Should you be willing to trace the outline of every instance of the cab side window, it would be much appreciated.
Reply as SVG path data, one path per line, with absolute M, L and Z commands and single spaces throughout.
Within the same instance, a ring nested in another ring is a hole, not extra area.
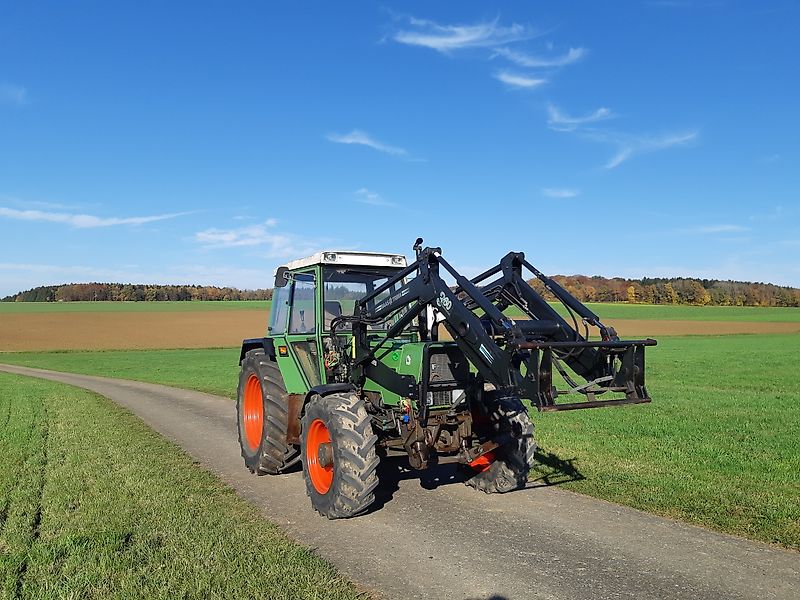
M 291 288 L 288 285 L 283 287 L 276 287 L 274 290 L 274 295 L 271 307 L 270 321 L 268 329 L 270 335 L 283 335 L 286 330 L 290 293 Z
M 295 276 L 291 313 L 289 321 L 289 334 L 296 334 L 315 333 L 315 283 L 313 277 L 310 275 L 299 274 Z

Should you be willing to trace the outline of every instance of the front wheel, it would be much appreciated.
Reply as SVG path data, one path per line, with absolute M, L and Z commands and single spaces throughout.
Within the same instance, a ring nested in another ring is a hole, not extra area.
M 329 519 L 346 518 L 365 512 L 374 501 L 374 489 L 379 485 L 376 470 L 379 460 L 375 451 L 377 437 L 373 432 L 369 416 L 362 400 L 356 394 L 334 394 L 326 396 L 314 395 L 307 405 L 301 423 L 301 457 L 307 491 L 314 509 Z
M 534 426 L 522 401 L 516 397 L 501 397 L 487 399 L 487 415 L 481 420 L 484 425 L 483 435 L 490 437 L 507 432 L 513 436 L 512 442 L 480 457 L 466 467 L 466 485 L 470 486 L 487 493 L 503 493 L 524 488 L 527 482 L 529 472 L 532 467 L 537 446 L 534 439 Z

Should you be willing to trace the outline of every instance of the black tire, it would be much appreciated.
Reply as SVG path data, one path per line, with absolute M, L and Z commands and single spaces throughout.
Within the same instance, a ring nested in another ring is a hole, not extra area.
M 295 445 L 287 445 L 288 415 L 285 399 L 286 391 L 280 371 L 277 365 L 261 349 L 248 351 L 241 365 L 237 397 L 237 415 L 239 440 L 242 456 L 246 465 L 251 472 L 261 475 L 279 473 L 295 462 L 299 451 Z M 250 393 L 257 394 L 260 390 L 262 412 L 261 417 L 260 437 L 257 441 L 252 435 L 254 430 L 250 428 L 251 438 L 248 438 L 248 431 L 245 422 L 245 398 L 248 383 L 252 380 Z
M 534 437 L 534 426 L 522 401 L 516 397 L 499 397 L 487 399 L 489 421 L 493 434 L 511 432 L 515 441 L 495 450 L 495 459 L 487 469 L 477 472 L 469 467 L 465 467 L 466 477 L 465 484 L 487 493 L 503 493 L 524 488 L 527 482 L 529 472 L 532 467 L 537 446 Z
M 374 491 L 379 482 L 376 471 L 379 461 L 376 451 L 377 437 L 374 433 L 363 400 L 354 394 L 333 394 L 326 396 L 313 396 L 306 406 L 301 423 L 301 456 L 307 493 L 315 510 L 330 519 L 353 517 L 366 511 L 375 500 Z M 329 435 L 332 464 L 324 468 L 326 474 L 320 474 L 321 464 L 319 460 L 320 446 L 316 445 L 322 425 Z M 320 477 L 327 478 L 328 487 L 320 483 Z

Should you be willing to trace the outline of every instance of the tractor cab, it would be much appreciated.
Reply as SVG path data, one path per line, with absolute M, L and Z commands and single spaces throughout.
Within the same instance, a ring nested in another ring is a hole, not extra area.
M 350 251 L 324 251 L 308 257 L 290 262 L 276 270 L 275 287 L 267 336 L 272 342 L 278 364 L 285 381 L 288 393 L 304 394 L 310 389 L 323 384 L 333 383 L 332 344 L 332 327 L 337 318 L 341 323 L 354 316 L 356 301 L 371 294 L 406 266 L 406 259 L 403 255 Z M 377 334 L 387 329 L 387 323 L 369 324 L 369 329 Z M 378 304 L 392 293 L 388 290 L 373 301 Z M 348 335 L 346 329 L 335 333 L 340 336 Z

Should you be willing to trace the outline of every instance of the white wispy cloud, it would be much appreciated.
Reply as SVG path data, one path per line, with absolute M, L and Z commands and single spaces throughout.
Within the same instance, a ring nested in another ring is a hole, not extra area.
M 618 151 L 603 167 L 608 170 L 614 169 L 635 155 L 653 152 L 687 144 L 698 137 L 698 131 L 691 131 L 679 133 L 672 133 L 659 136 L 635 136 L 624 134 L 610 134 L 606 132 L 601 136 L 618 145 Z
M 578 190 L 569 188 L 542 188 L 542 194 L 548 197 L 558 199 L 567 199 L 577 197 L 580 193 Z
M 367 132 L 355 129 L 346 134 L 330 133 L 325 136 L 329 141 L 336 143 L 362 145 L 387 154 L 398 156 L 407 156 L 408 152 L 403 148 L 389 145 L 374 139 Z
M 311 241 L 290 233 L 276 231 L 277 221 L 273 219 L 268 219 L 261 223 L 244 227 L 227 229 L 219 228 L 211 228 L 194 233 L 194 241 L 207 248 L 240 248 L 244 247 L 259 248 L 265 248 L 266 256 L 273 258 L 295 258 L 312 254 L 319 249 L 318 245 L 321 240 Z
M 138 217 L 101 217 L 85 214 L 73 214 L 61 212 L 53 212 L 37 210 L 21 210 L 5 207 L 0 207 L 0 217 L 30 221 L 40 221 L 62 223 L 78 228 L 93 228 L 123 225 L 140 225 L 191 214 L 190 212 L 184 212 Z
M 531 38 L 538 34 L 526 26 L 514 23 L 509 26 L 503 26 L 499 24 L 499 19 L 473 24 L 442 25 L 429 20 L 409 18 L 410 29 L 396 31 L 392 37 L 396 41 L 403 44 L 429 48 L 442 53 L 447 53 L 457 50 L 469 48 L 482 48 L 493 47 Z
M 581 47 L 575 48 L 571 48 L 563 55 L 551 57 L 542 57 L 533 55 L 506 47 L 499 47 L 494 49 L 494 56 L 501 56 L 522 67 L 531 68 L 548 68 L 563 67 L 577 62 L 586 56 L 587 50 Z
M 547 107 L 548 113 L 548 126 L 552 129 L 559 131 L 573 131 L 581 126 L 614 118 L 615 116 L 609 108 L 601 107 L 589 113 L 579 116 L 572 116 L 566 113 L 556 106 L 552 104 Z
M 617 151 L 602 167 L 608 170 L 614 169 L 636 155 L 658 151 L 677 146 L 685 145 L 696 139 L 699 135 L 698 131 L 688 131 L 655 135 L 644 135 L 623 133 L 587 126 L 601 121 L 610 119 L 616 116 L 609 108 L 602 107 L 580 116 L 574 116 L 570 115 L 551 103 L 547 108 L 548 114 L 548 125 L 552 130 L 564 132 L 573 132 L 589 140 L 610 144 L 617 147 Z
M 442 24 L 429 20 L 413 18 L 408 19 L 408 27 L 394 32 L 391 37 L 396 42 L 412 46 L 428 48 L 450 56 L 458 51 L 479 50 L 489 59 L 502 57 L 520 67 L 528 69 L 551 69 L 565 66 L 579 61 L 588 53 L 583 47 L 569 48 L 564 54 L 552 56 L 538 56 L 519 49 L 518 46 L 543 34 L 530 26 L 517 23 L 506 25 L 500 24 L 499 18 L 489 21 L 482 21 L 472 24 Z M 491 76 L 512 88 L 532 89 L 546 83 L 547 79 L 536 73 L 522 73 L 499 69 Z M 548 45 L 549 51 L 553 47 Z
M 24 87 L 19 85 L 8 83 L 0 83 L 0 103 L 5 103 L 20 106 L 26 104 L 28 96 L 27 89 Z
M 794 200 L 792 205 L 788 206 L 780 205 L 776 205 L 769 209 L 765 208 L 763 212 L 759 212 L 748 217 L 749 221 L 756 221 L 773 222 L 777 221 L 788 222 L 795 222 L 800 216 L 800 202 Z M 762 208 L 760 205 L 758 208 Z
M 389 201 L 384 198 L 379 194 L 366 188 L 361 188 L 355 191 L 356 201 L 365 204 L 383 207 L 397 207 L 397 204 Z
M 747 227 L 733 224 L 713 224 L 709 225 L 695 226 L 678 230 L 679 233 L 692 234 L 698 234 L 703 235 L 707 234 L 730 233 L 734 233 L 745 232 L 751 230 Z
M 510 87 L 530 89 L 533 88 L 538 87 L 547 82 L 545 78 L 540 78 L 507 71 L 498 71 L 493 76 L 497 79 Z

